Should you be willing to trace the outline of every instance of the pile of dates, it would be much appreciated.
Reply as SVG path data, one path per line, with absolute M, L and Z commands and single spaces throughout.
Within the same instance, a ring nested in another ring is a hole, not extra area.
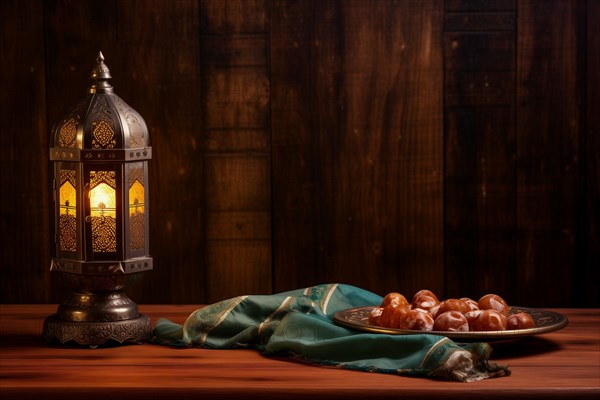
M 477 301 L 467 298 L 439 300 L 435 294 L 428 290 L 423 289 L 415 294 L 410 303 L 402 294 L 394 292 L 387 294 L 379 307 L 375 307 L 371 312 L 369 318 L 369 324 L 381 327 L 423 331 L 443 331 L 458 332 L 481 331 L 499 331 L 531 328 L 535 327 L 535 322 L 529 314 L 522 312 L 509 315 L 510 308 L 502 298 L 495 294 L 486 294 Z

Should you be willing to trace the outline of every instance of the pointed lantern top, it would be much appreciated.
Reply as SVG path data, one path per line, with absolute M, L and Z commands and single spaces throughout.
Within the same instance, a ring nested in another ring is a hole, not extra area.
M 92 80 L 92 84 L 89 88 L 88 92 L 92 94 L 95 93 L 109 93 L 113 91 L 113 87 L 107 81 L 112 78 L 109 68 L 104 63 L 104 57 L 101 51 L 99 51 L 96 59 L 96 63 L 92 69 L 90 76 Z
M 90 76 L 92 82 L 88 89 L 88 95 L 57 123 L 53 130 L 53 142 L 54 146 L 51 150 L 52 161 L 60 160 L 67 161 L 82 160 L 83 155 L 68 150 L 86 150 L 85 161 L 104 161 L 107 156 L 103 153 L 107 150 L 134 149 L 141 150 L 113 154 L 111 160 L 119 162 L 121 154 L 125 161 L 140 161 L 152 158 L 147 125 L 141 115 L 118 96 L 108 81 L 111 77 L 110 70 L 104 63 L 104 55 L 99 51 Z M 98 154 L 89 152 L 99 150 Z

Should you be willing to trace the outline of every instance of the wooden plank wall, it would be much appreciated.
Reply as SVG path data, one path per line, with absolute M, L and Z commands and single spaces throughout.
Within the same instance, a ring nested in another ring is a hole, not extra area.
M 44 45 L 43 8 L 40 2 L 23 2 L 11 0 L 1 4 L 0 51 L 6 61 L 2 63 L 0 101 L 2 128 L 1 132 L 3 145 L 0 145 L 1 188 L 0 203 L 0 237 L 3 242 L 0 255 L 0 282 L 1 302 L 26 301 L 27 297 L 19 294 L 28 294 L 33 301 L 47 302 L 54 287 L 50 274 L 38 272 L 48 270 L 50 253 L 49 236 L 51 187 L 47 157 L 48 138 L 47 131 Z
M 407 3 L 402 7 L 390 7 L 387 1 L 325 2 L 315 9 L 311 2 L 275 2 L 272 12 L 272 134 L 275 253 L 275 289 L 282 290 L 303 286 L 319 281 L 342 281 L 383 291 L 402 290 L 410 292 L 426 285 L 437 291 L 443 290 L 443 186 L 441 70 L 442 61 L 440 44 L 441 8 L 439 2 Z
M 578 252 L 583 255 L 582 260 L 578 265 L 576 274 L 585 282 L 585 287 L 575 291 L 575 297 L 577 304 L 599 304 L 597 283 L 600 279 L 600 226 L 600 169 L 600 111 L 600 41 L 600 30 L 597 26 L 597 19 L 600 15 L 600 2 L 588 1 L 586 9 L 587 18 L 580 22 L 584 29 L 586 39 L 585 43 L 587 47 L 582 49 L 586 71 L 586 76 L 583 84 L 585 93 L 585 134 L 582 138 L 581 146 L 585 160 L 583 176 L 583 183 L 585 190 L 585 205 L 580 206 L 584 244 L 578 246 Z
M 201 2 L 202 86 L 202 125 L 204 153 L 202 168 L 204 176 L 204 206 L 206 241 L 203 254 L 206 271 L 205 292 L 208 299 L 216 300 L 246 293 L 269 293 L 272 289 L 271 249 L 270 139 L 270 92 L 268 52 L 269 34 L 269 16 L 267 4 L 263 1 L 248 2 L 242 1 L 223 2 L 215 0 Z
M 517 295 L 515 283 L 516 272 L 516 193 L 518 189 L 515 181 L 516 157 L 516 107 L 515 103 L 516 67 L 516 33 L 517 13 L 515 1 L 447 1 L 445 9 L 444 42 L 445 102 L 445 181 L 446 263 L 448 296 L 456 297 L 477 290 L 469 296 L 477 297 L 501 287 L 505 297 L 515 299 Z
M 578 71 L 579 49 L 577 43 L 579 31 L 577 23 L 578 9 L 584 3 L 575 1 L 563 1 L 546 4 L 541 2 L 524 1 L 519 3 L 519 16 L 517 54 L 519 61 L 516 100 L 518 104 L 517 127 L 518 142 L 517 147 L 517 261 L 519 266 L 517 278 L 517 291 L 527 291 L 534 297 L 544 296 L 544 292 L 552 291 L 556 302 L 563 303 L 573 296 L 573 281 L 576 277 L 576 270 L 568 270 L 563 266 L 581 260 L 577 255 L 578 207 L 583 206 L 583 191 L 579 178 L 583 172 L 580 160 L 580 135 L 584 134 L 581 124 L 583 110 L 577 100 L 582 97 L 580 83 L 576 80 L 582 78 L 582 71 Z M 555 29 L 547 29 L 550 20 Z
M 325 282 L 348 282 L 383 294 L 394 289 L 408 294 L 426 286 L 443 296 L 477 296 L 494 290 L 514 304 L 534 306 L 600 306 L 598 284 L 600 261 L 600 36 L 594 24 L 600 17 L 599 2 L 592 0 L 225 0 L 23 0 L 0 1 L 0 49 L 6 61 L 0 64 L 0 117 L 3 122 L 0 162 L 3 170 L 0 199 L 2 251 L 0 255 L 0 303 L 60 301 L 59 281 L 48 272 L 53 224 L 50 215 L 50 165 L 47 156 L 50 127 L 86 93 L 89 70 L 99 49 L 104 52 L 117 93 L 144 116 L 150 128 L 153 156 L 150 166 L 151 251 L 156 268 L 128 292 L 140 303 L 205 303 L 240 294 L 268 293 Z

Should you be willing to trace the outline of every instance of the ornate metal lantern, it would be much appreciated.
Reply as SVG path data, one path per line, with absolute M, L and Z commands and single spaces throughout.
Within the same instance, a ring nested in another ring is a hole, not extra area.
M 112 77 L 100 51 L 91 73 L 92 83 L 84 100 L 76 106 L 54 127 L 49 159 L 54 163 L 54 200 L 56 256 L 52 261 L 50 270 L 60 274 L 72 289 L 72 293 L 58 308 L 57 313 L 45 319 L 43 335 L 47 342 L 56 339 L 63 343 L 70 341 L 94 347 L 111 340 L 122 343 L 126 341 L 140 341 L 148 338 L 152 332 L 149 317 L 139 314 L 137 305 L 123 292 L 126 287 L 141 277 L 143 272 L 152 269 L 152 259 L 149 255 L 148 214 L 148 161 L 151 157 L 148 132 L 144 119 L 115 94 L 113 88 L 107 81 Z

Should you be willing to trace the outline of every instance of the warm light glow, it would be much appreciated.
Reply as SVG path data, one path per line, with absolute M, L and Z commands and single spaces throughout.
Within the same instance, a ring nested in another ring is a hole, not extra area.
M 91 217 L 97 217 L 102 216 L 116 218 L 116 201 L 115 190 L 106 184 L 105 183 L 101 183 L 90 191 L 90 195 Z
M 137 180 L 136 180 L 129 190 L 129 210 L 130 216 L 134 216 L 137 213 L 144 213 L 144 188 L 142 184 Z
M 77 202 L 76 197 L 76 191 L 72 184 L 66 180 L 59 190 L 60 215 L 65 215 L 67 214 L 76 217 L 77 214 L 76 209 Z
M 71 252 L 75 252 L 77 248 L 77 193 L 73 183 L 75 180 L 75 171 L 69 170 L 61 170 L 59 174 L 59 181 L 62 182 L 58 191 L 59 210 L 58 229 L 59 247 L 61 251 Z

